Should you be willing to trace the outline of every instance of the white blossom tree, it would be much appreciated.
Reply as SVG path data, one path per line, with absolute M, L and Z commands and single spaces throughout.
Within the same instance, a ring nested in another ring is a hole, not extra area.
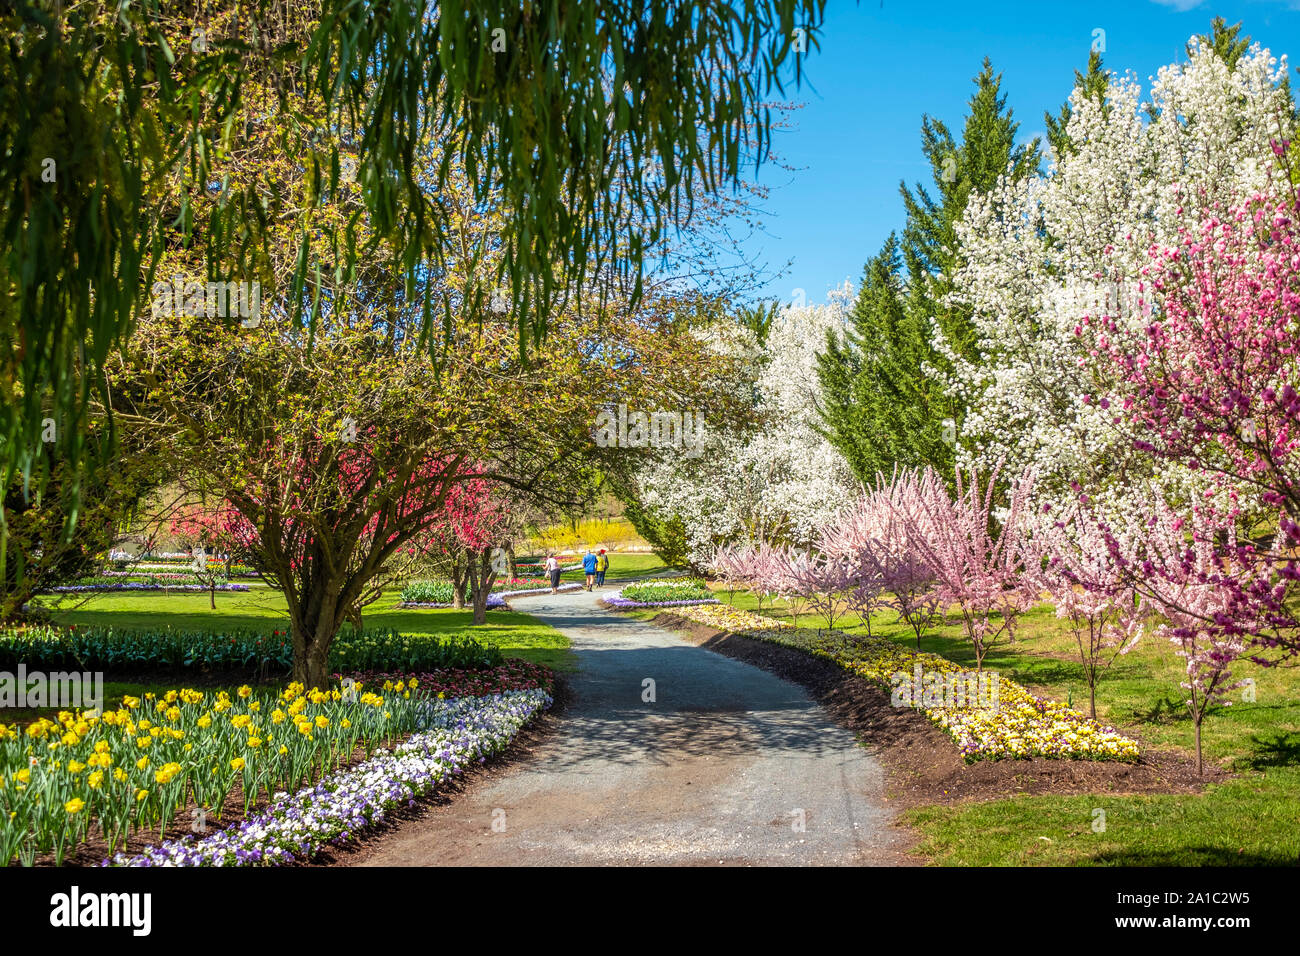
M 1135 77 L 1110 74 L 1102 94 L 1077 88 L 1071 96 L 1063 155 L 1054 154 L 1046 174 L 1015 181 L 1007 176 L 986 195 L 972 197 L 957 231 L 962 264 L 956 275 L 957 296 L 972 309 L 980 359 L 969 362 L 940 342 L 955 370 L 950 381 L 969 411 L 961 425 L 959 461 L 986 469 L 1003 459 L 1012 473 L 1033 466 L 1040 475 L 1036 493 L 1042 498 L 1068 501 L 1070 481 L 1079 480 L 1115 507 L 1123 507 L 1151 477 L 1174 499 L 1192 492 L 1193 475 L 1171 468 L 1159 473 L 1115 428 L 1114 413 L 1097 396 L 1107 393 L 1080 327 L 1086 313 L 1114 312 L 1121 280 L 1140 276 L 1152 244 L 1173 242 L 1180 226 L 1192 226 L 1205 208 L 1285 185 L 1286 174 L 1274 168 L 1274 144 L 1293 138 L 1292 105 L 1283 81 L 1287 66 L 1256 45 L 1243 55 L 1226 59 L 1194 37 L 1187 62 L 1160 68 L 1145 99 Z
M 847 283 L 823 304 L 786 307 L 774 320 L 761 346 L 746 329 L 718 338 L 720 348 L 751 350 L 757 370 L 753 398 L 758 427 L 744 432 L 709 430 L 705 453 L 695 458 L 675 455 L 658 457 L 639 470 L 636 483 L 641 504 L 664 520 L 679 517 L 685 526 L 691 562 L 703 567 L 719 545 L 740 542 L 765 542 L 807 547 L 818 529 L 861 490 L 845 460 L 818 430 L 816 356 L 829 328 L 842 329 L 851 293 Z

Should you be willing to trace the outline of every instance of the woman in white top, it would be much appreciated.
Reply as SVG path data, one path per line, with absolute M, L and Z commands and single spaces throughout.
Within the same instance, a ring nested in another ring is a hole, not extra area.
M 545 566 L 550 578 L 552 595 L 558 592 L 561 570 L 559 562 L 553 554 L 547 557 Z

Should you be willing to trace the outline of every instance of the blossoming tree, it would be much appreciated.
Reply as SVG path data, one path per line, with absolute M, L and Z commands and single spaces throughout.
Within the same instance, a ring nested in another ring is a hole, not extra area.
M 1119 656 L 1133 650 L 1143 635 L 1143 610 L 1138 603 L 1138 593 L 1128 572 L 1132 565 L 1132 538 L 1117 534 L 1079 505 L 1059 515 L 1050 505 L 1032 521 L 1031 532 L 1045 560 L 1040 567 L 1028 569 L 1027 573 L 1052 600 L 1058 618 L 1069 621 L 1088 689 L 1090 714 L 1095 719 L 1098 680 Z
M 940 606 L 957 606 L 967 638 L 971 641 L 979 672 L 989 651 L 1003 637 L 1013 641 L 1016 619 L 1039 598 L 1028 570 L 1039 564 L 1040 556 L 1027 528 L 1027 502 L 1035 481 L 1033 471 L 1027 471 L 1011 483 L 1006 508 L 995 509 L 995 495 L 1000 469 L 992 470 L 982 488 L 978 474 L 973 468 L 966 477 L 958 471 L 956 495 L 951 497 L 936 473 L 928 467 L 921 477 L 918 506 L 909 529 L 910 538 L 934 576 Z
M 636 497 L 642 506 L 665 521 L 679 518 L 685 533 L 689 562 L 704 567 L 721 544 L 750 541 L 811 547 L 817 531 L 858 489 L 847 462 L 822 435 L 817 409 L 816 356 L 829 328 L 842 328 L 848 296 L 844 289 L 824 305 L 788 306 L 773 320 L 762 345 L 740 333 L 712 345 L 724 354 L 746 354 L 749 364 L 757 369 L 750 401 L 757 423 L 747 427 L 709 428 L 706 453 L 700 457 L 669 456 L 648 462 L 635 476 Z
M 1139 513 L 1147 494 L 1137 479 L 1148 475 L 1166 491 L 1190 499 L 1198 485 L 1184 469 L 1162 469 L 1116 434 L 1109 411 L 1096 400 L 1109 391 L 1114 379 L 1095 360 L 1090 343 L 1077 334 L 1085 315 L 1118 314 L 1119 284 L 1149 266 L 1150 245 L 1175 243 L 1181 228 L 1193 228 L 1205 207 L 1285 187 L 1287 177 L 1274 171 L 1273 141 L 1293 138 L 1290 96 L 1283 84 L 1287 66 L 1257 46 L 1242 54 L 1238 45 L 1191 41 L 1187 61 L 1160 68 L 1145 96 L 1135 78 L 1110 73 L 1103 84 L 1080 78 L 1049 170 L 1042 176 L 1003 179 L 994 190 L 971 198 L 957 232 L 963 260 L 956 277 L 957 294 L 971 310 L 977 346 L 974 360 L 951 342 L 945 350 L 954 370 L 952 384 L 970 412 L 960 424 L 963 457 L 985 469 L 1002 459 L 1015 471 L 1033 465 L 1041 471 L 1036 496 L 1065 507 L 1074 497 L 1069 482 L 1079 480 L 1101 501 Z M 1140 331 L 1146 321 L 1131 312 L 1135 324 L 1125 331 Z
M 1216 526 L 1216 581 L 1225 598 L 1209 625 L 1224 638 L 1252 637 L 1259 647 L 1300 654 L 1300 622 L 1292 602 L 1300 572 L 1295 553 L 1300 546 L 1300 213 L 1295 197 L 1279 200 L 1258 194 L 1240 205 L 1208 209 L 1198 225 L 1183 230 L 1175 242 L 1152 246 L 1149 263 L 1129 286 L 1119 308 L 1090 316 L 1089 331 L 1080 336 L 1119 379 L 1107 405 L 1117 432 L 1164 465 L 1196 474 L 1207 487 L 1193 512 Z M 1252 538 L 1246 534 L 1252 524 L 1262 524 L 1264 533 Z

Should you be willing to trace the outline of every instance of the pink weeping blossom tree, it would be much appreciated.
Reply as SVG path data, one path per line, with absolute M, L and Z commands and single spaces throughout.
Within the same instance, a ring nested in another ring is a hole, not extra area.
M 769 583 L 778 597 L 785 601 L 790 612 L 791 622 L 796 627 L 808 599 L 804 584 L 808 568 L 812 559 L 807 551 L 792 547 L 778 549 L 774 557 L 774 565 L 770 574 Z
M 788 576 L 787 557 L 783 549 L 764 543 L 757 544 L 747 543 L 743 545 L 723 546 L 717 549 L 707 567 L 726 583 L 731 597 L 741 585 L 754 592 L 761 614 L 765 599 L 782 593 L 787 587 Z
M 760 543 L 757 547 L 750 550 L 748 565 L 749 571 L 748 578 L 750 585 L 758 600 L 758 609 L 761 614 L 764 598 L 776 598 L 787 586 L 785 554 L 782 549 L 766 543 Z
M 792 564 L 793 584 L 815 612 L 825 620 L 827 631 L 834 631 L 836 620 L 841 620 L 848 612 L 853 600 L 851 594 L 858 582 L 855 569 L 843 560 L 823 554 L 817 554 Z
M 939 618 L 939 601 L 935 575 L 916 543 L 917 529 L 924 524 L 921 503 L 921 476 L 916 470 L 896 470 L 889 480 L 878 474 L 876 483 L 821 531 L 818 548 L 827 555 L 844 561 L 856 578 L 849 594 L 853 607 L 864 621 L 871 637 L 871 613 L 880 608 L 892 609 L 912 628 L 919 648 L 922 636 Z
M 1117 536 L 1081 503 L 1058 515 L 1047 509 L 1031 521 L 1031 533 L 1044 560 L 1038 569 L 1028 572 L 1038 588 L 1050 596 L 1059 619 L 1068 620 L 1077 647 L 1089 695 L 1089 714 L 1096 720 L 1096 689 L 1102 676 L 1118 658 L 1132 650 L 1142 638 L 1144 613 L 1130 571 L 1135 543 L 1131 535 Z
M 981 673 L 987 653 L 1003 636 L 1012 641 L 1017 618 L 1040 597 L 1028 569 L 1036 569 L 1042 560 L 1027 528 L 1027 501 L 1035 479 L 1030 469 L 1010 484 L 1007 506 L 1000 511 L 995 508 L 995 490 L 1001 466 L 994 469 L 983 486 L 974 467 L 966 477 L 958 470 L 955 497 L 950 496 L 941 479 L 929 468 L 920 476 L 916 513 L 910 517 L 907 531 L 919 555 L 933 574 L 939 604 L 956 607 L 975 653 L 977 668 Z
M 1112 395 L 1098 403 L 1114 413 L 1113 423 L 1131 430 L 1135 447 L 1209 477 L 1220 489 L 1220 515 L 1204 504 L 1201 513 L 1224 531 L 1215 560 L 1232 565 L 1234 573 L 1213 572 L 1227 602 L 1203 623 L 1229 643 L 1246 636 L 1258 650 L 1279 650 L 1283 659 L 1300 653 L 1300 622 L 1293 599 L 1300 574 L 1296 556 L 1300 548 L 1300 213 L 1294 197 L 1279 201 L 1258 195 L 1237 207 L 1208 209 L 1198 227 L 1184 230 L 1176 244 L 1151 248 L 1150 263 L 1128 291 L 1116 299 L 1134 315 L 1087 315 L 1074 332 L 1087 340 L 1101 373 L 1118 381 Z M 1265 544 L 1236 535 L 1237 509 L 1257 502 L 1276 511 L 1276 531 Z M 1136 336 L 1123 330 L 1140 327 Z
M 728 594 L 729 603 L 734 601 L 735 592 L 745 585 L 748 571 L 745 556 L 745 548 L 732 544 L 725 544 L 717 547 L 706 564 L 706 570 L 722 583 Z
M 882 587 L 884 606 L 895 610 L 914 632 L 919 650 L 923 634 L 941 618 L 936 576 L 917 545 L 919 528 L 924 525 L 922 502 L 922 476 L 917 470 L 896 470 L 888 483 L 878 474 L 876 484 L 866 495 L 866 506 L 877 515 L 880 543 L 872 555 Z
M 838 593 L 865 625 L 868 639 L 871 635 L 872 614 L 881 605 L 884 586 L 883 569 L 885 544 L 882 527 L 885 516 L 879 513 L 866 495 L 841 510 L 819 532 L 816 547 L 821 556 L 816 583 L 825 588 L 838 587 Z

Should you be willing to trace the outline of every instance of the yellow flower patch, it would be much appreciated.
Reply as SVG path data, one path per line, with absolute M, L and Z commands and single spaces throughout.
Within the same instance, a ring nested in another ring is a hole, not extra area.
M 1140 756 L 1137 742 L 1057 701 L 1036 697 L 1022 686 L 990 671 L 982 675 L 995 706 L 957 706 L 917 693 L 914 701 L 907 695 L 894 694 L 895 701 L 918 710 L 954 739 L 966 760 L 1037 757 L 1132 761 Z M 869 681 L 892 691 L 918 670 L 936 683 L 970 678 L 963 666 L 931 653 L 917 652 L 883 638 L 854 638 L 837 631 L 821 632 L 792 626 L 724 605 L 703 605 L 675 609 L 675 613 L 699 623 L 752 638 L 793 648 L 831 661 Z

